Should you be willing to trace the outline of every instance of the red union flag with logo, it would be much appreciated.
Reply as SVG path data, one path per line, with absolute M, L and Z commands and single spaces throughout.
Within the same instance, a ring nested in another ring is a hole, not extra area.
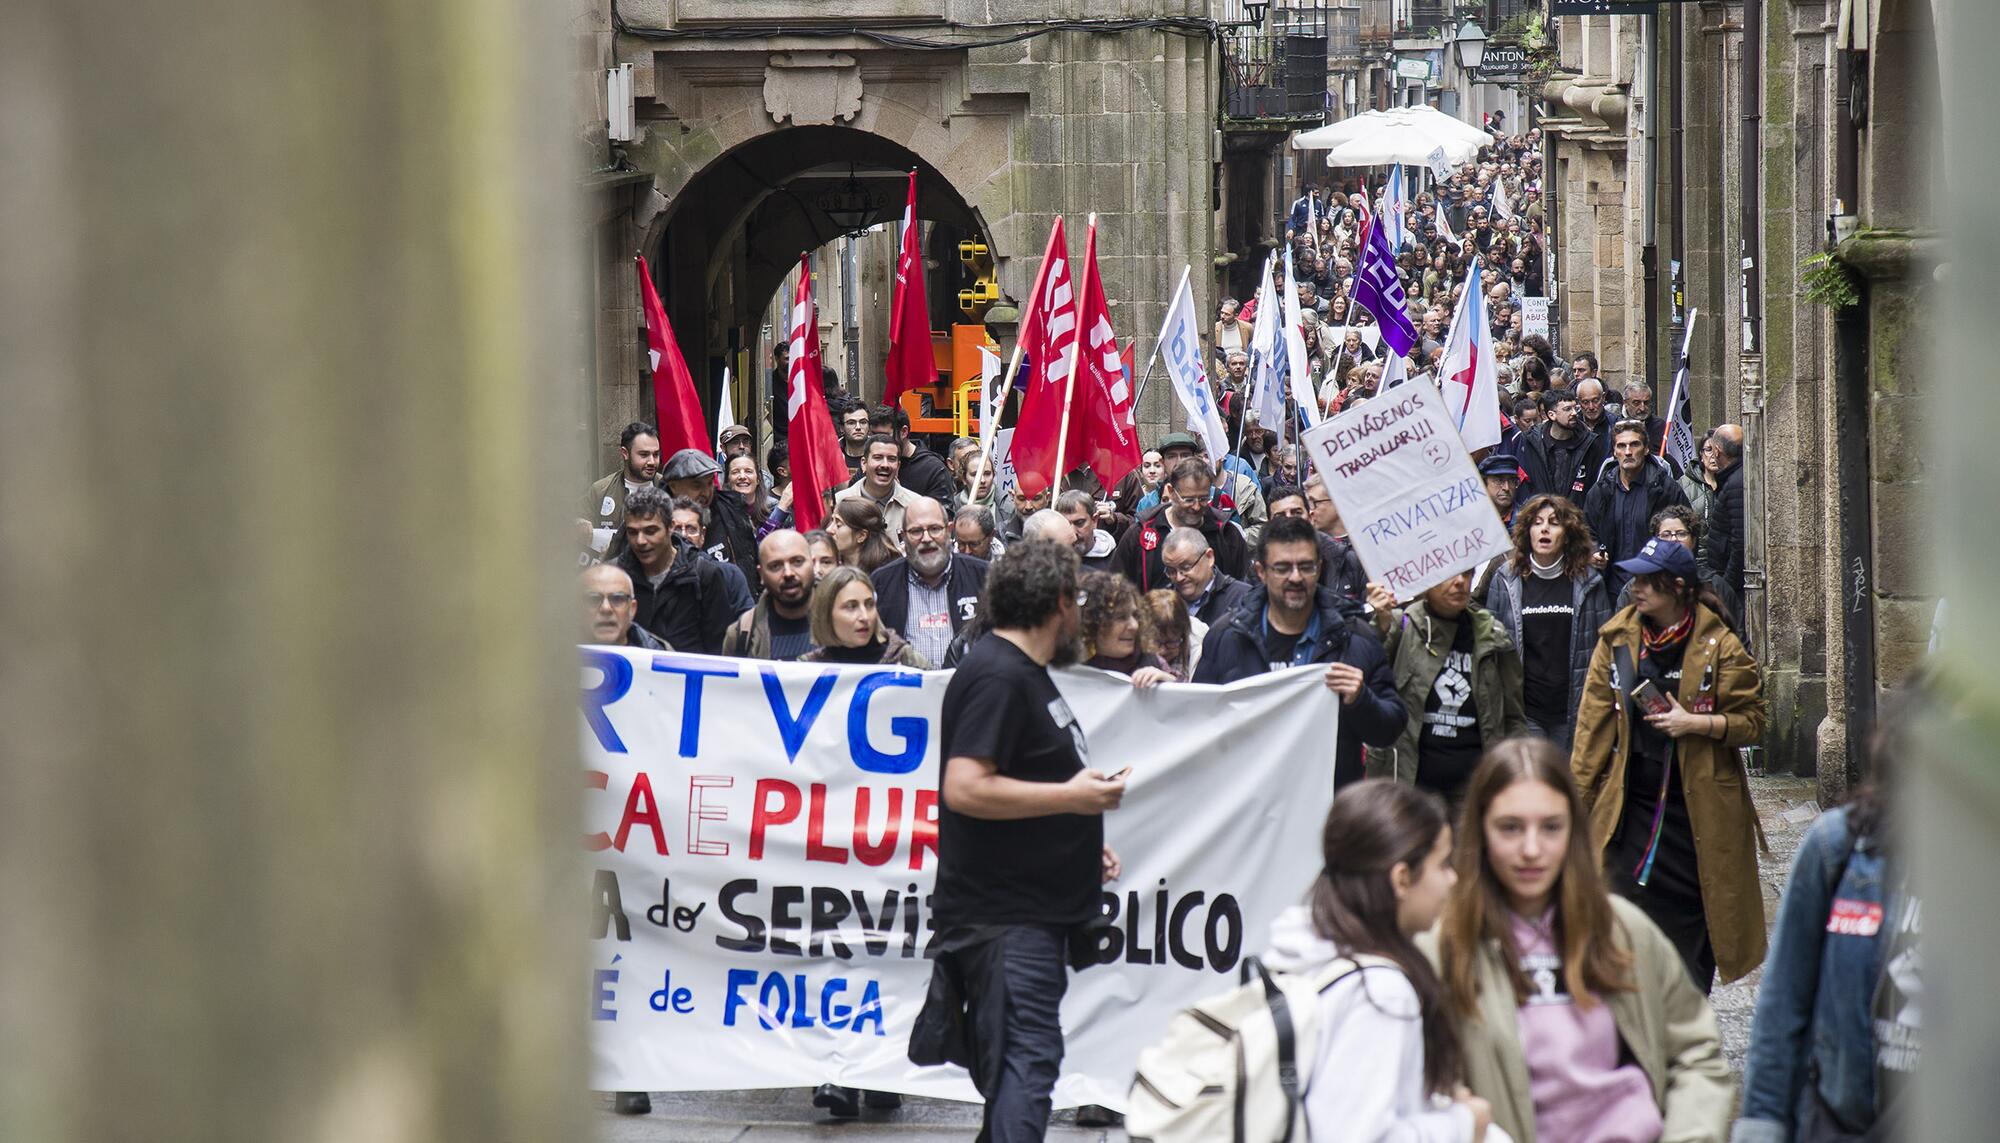
M 884 400 L 893 405 L 904 392 L 934 386 L 937 382 L 916 211 L 916 171 L 910 173 L 891 314 Z
M 1132 388 L 1109 317 L 1108 306 L 1096 268 L 1096 227 L 1094 217 L 1087 235 L 1080 291 L 1075 290 L 1064 260 L 1060 218 L 1051 237 L 1040 295 L 1032 298 L 1035 340 L 1028 348 L 1037 358 L 1036 381 L 1031 383 L 1013 441 L 1012 458 L 1021 487 L 1032 496 L 1054 485 L 1062 474 L 1055 472 L 1059 454 L 1064 470 L 1088 465 L 1108 489 L 1139 463 L 1140 451 L 1133 421 Z M 1077 372 L 1071 384 L 1072 358 Z
M 808 255 L 801 258 L 798 284 L 788 324 L 789 368 L 787 387 L 787 433 L 795 525 L 801 532 L 818 528 L 825 512 L 823 496 L 843 486 L 849 476 L 824 398 L 815 311 L 811 290 L 811 269 Z

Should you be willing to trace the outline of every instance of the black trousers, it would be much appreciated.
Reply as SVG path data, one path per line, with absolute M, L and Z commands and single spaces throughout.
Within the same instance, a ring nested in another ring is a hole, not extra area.
M 1609 890 L 1637 905 L 1662 930 L 1678 951 L 1693 981 L 1705 996 L 1711 992 L 1716 970 L 1716 964 L 1703 905 L 1699 897 L 1664 891 L 1658 885 L 1640 886 L 1633 877 L 1629 864 L 1619 856 L 1620 849 L 1614 845 L 1609 853 L 1605 871 Z
M 1009 928 L 999 939 L 999 953 L 982 979 L 967 982 L 970 992 L 996 987 L 1005 991 L 1002 1025 L 997 1038 L 980 1029 L 980 1039 L 987 1043 L 1004 1042 L 1004 1052 L 992 1090 L 982 1091 L 986 1104 L 980 1143 L 1039 1143 L 1045 1136 L 1052 1107 L 1052 1091 L 1059 1076 L 1064 1047 L 1058 1009 L 1067 987 L 1066 936 L 1062 929 L 1045 926 L 1026 925 Z M 974 1013 L 984 1010 L 975 995 L 969 1007 Z

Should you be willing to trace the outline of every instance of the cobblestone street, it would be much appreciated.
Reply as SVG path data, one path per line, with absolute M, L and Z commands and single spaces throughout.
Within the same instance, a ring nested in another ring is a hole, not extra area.
M 810 1102 L 810 1092 L 802 1088 L 759 1091 L 655 1094 L 652 1116 L 622 1117 L 611 1113 L 609 1096 L 598 1097 L 599 1139 L 606 1143 L 747 1143 L 754 1141 L 822 1139 L 924 1141 L 966 1140 L 977 1135 L 979 1109 L 950 1101 L 911 1099 L 896 1112 L 867 1111 L 857 1122 L 831 1123 Z M 1752 793 L 1772 852 L 1760 860 L 1768 920 L 1775 911 L 1797 844 L 1818 814 L 1813 780 L 1793 777 L 1752 777 Z M 1712 999 L 1732 1069 L 1740 1074 L 1749 1038 L 1761 970 L 1715 990 Z M 1076 1127 L 1073 1111 L 1059 1112 L 1048 1138 L 1069 1143 L 1125 1140 L 1123 1131 Z

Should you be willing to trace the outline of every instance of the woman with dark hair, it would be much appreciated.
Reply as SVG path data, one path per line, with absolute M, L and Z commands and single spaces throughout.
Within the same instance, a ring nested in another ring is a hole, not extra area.
M 822 522 L 822 528 L 834 540 L 842 565 L 858 567 L 868 575 L 901 555 L 886 535 L 886 518 L 880 506 L 862 496 L 835 503 Z
M 1488 585 L 1485 606 L 1511 637 L 1521 656 L 1523 675 L 1523 704 L 1529 730 L 1567 746 L 1600 627 L 1612 617 L 1613 607 L 1600 573 L 1590 565 L 1595 545 L 1581 511 L 1567 498 L 1545 494 L 1533 497 L 1516 513 L 1512 533 L 1513 549 Z
M 1121 575 L 1105 572 L 1086 572 L 1080 577 L 1081 611 L 1081 632 L 1085 654 L 1084 665 L 1130 676 L 1139 686 L 1175 680 L 1155 650 L 1153 614 L 1144 604 L 1135 586 Z
M 1697 986 L 1707 994 L 1719 969 L 1725 984 L 1755 969 L 1765 952 L 1765 925 L 1753 830 L 1756 818 L 1738 748 L 1760 741 L 1766 718 L 1757 665 L 1719 614 L 1714 595 L 1701 589 L 1694 556 L 1677 542 L 1655 539 L 1619 567 L 1633 576 L 1631 604 L 1602 627 L 1577 714 L 1571 764 L 1591 819 L 1592 843 L 1603 853 L 1612 890 L 1637 903 L 1677 946 Z
M 815 585 L 807 610 L 814 648 L 800 656 L 800 661 L 855 664 L 895 664 L 920 670 L 932 670 L 932 665 L 896 631 L 887 628 L 880 622 L 876 604 L 876 592 L 868 575 L 852 565 L 836 569 Z
M 1451 830 L 1441 799 L 1403 784 L 1378 780 L 1357 782 L 1337 793 L 1322 834 L 1323 865 L 1307 905 L 1289 908 L 1273 922 L 1268 967 L 1287 972 L 1319 972 L 1339 958 L 1370 958 L 1319 993 L 1318 1043 L 1311 1046 L 1309 1077 L 1303 1085 L 1309 1139 L 1418 1139 L 1434 1143 L 1479 1143 L 1492 1115 L 1487 1101 L 1462 1090 L 1462 1056 L 1443 984 L 1413 939 L 1435 923 L 1453 883 Z M 1450 1106 L 1433 1108 L 1436 1096 L 1451 1097 Z
M 1637 906 L 1607 893 L 1565 753 L 1546 738 L 1507 739 L 1491 747 L 1470 782 L 1456 850 L 1457 879 L 1438 930 L 1419 943 L 1436 954 L 1464 1055 L 1467 1085 L 1492 1104 L 1494 1121 L 1519 1142 L 1720 1140 L 1728 1126 L 1734 1094 L 1710 1005 L 1689 979 L 1674 946 Z
M 1891 695 L 1867 744 L 1868 779 L 1848 804 L 1821 815 L 1801 841 L 1779 909 L 1758 995 L 1745 1072 L 1743 1103 L 1730 1143 L 1784 1143 L 1789 1140 L 1871 1140 L 1898 1138 L 1908 1116 L 1900 1110 L 1921 1055 L 1921 899 L 1914 891 L 1893 821 L 1898 768 L 1910 754 L 1909 730 L 1929 696 L 1923 680 L 1913 680 Z

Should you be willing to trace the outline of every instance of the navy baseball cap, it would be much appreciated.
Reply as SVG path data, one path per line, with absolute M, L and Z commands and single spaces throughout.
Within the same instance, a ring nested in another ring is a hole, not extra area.
M 1619 569 L 1635 576 L 1663 572 L 1680 578 L 1692 584 L 1698 582 L 1698 573 L 1695 558 L 1687 548 L 1675 540 L 1649 539 L 1637 555 L 1617 563 Z

